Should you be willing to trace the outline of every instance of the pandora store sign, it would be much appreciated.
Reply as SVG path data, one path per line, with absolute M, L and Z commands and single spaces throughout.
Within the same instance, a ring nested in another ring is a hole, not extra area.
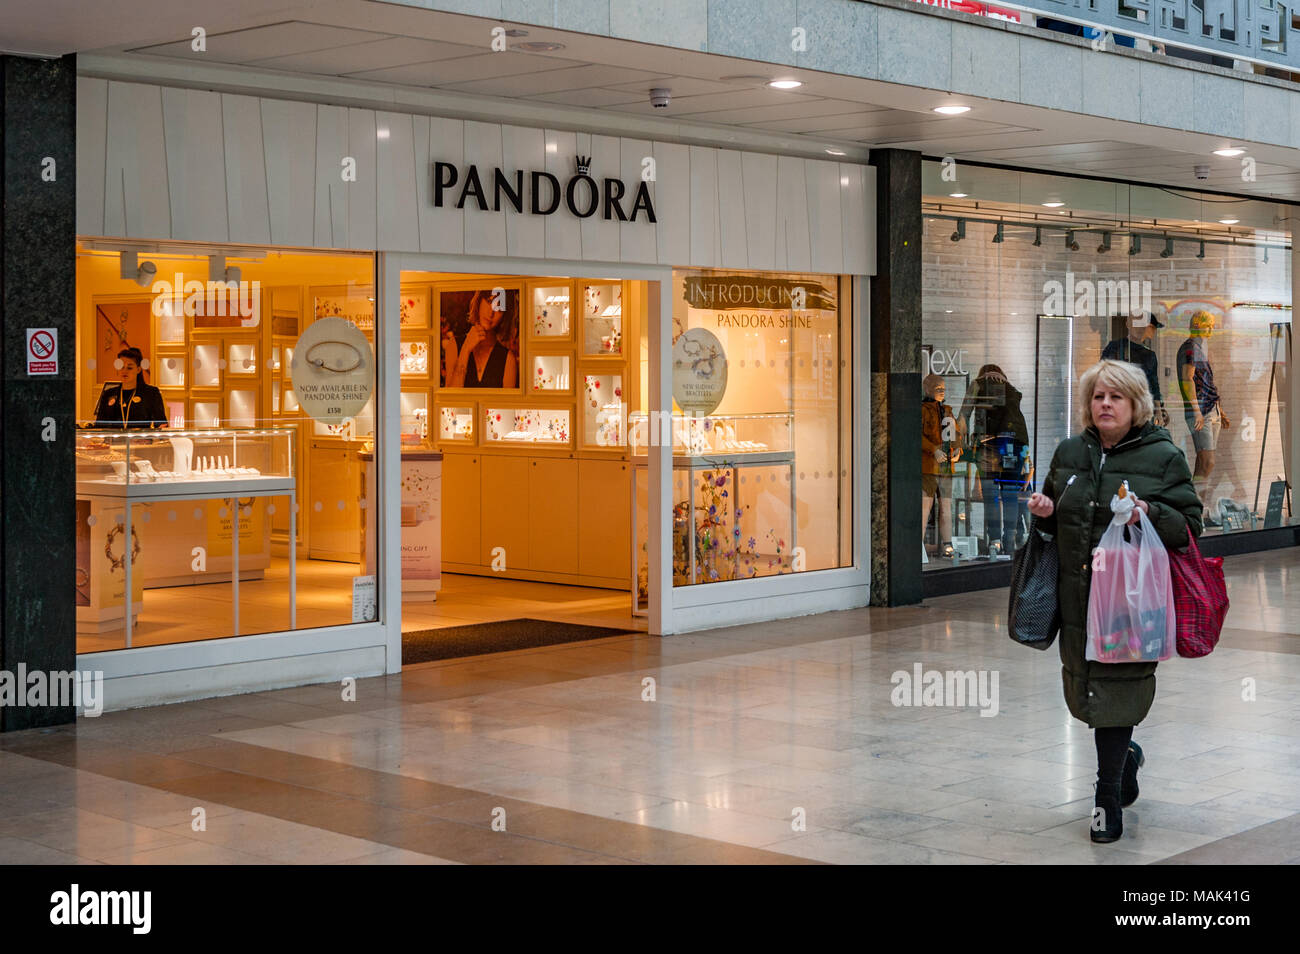
M 591 156 L 576 156 L 576 172 L 563 183 L 556 175 L 543 171 L 505 170 L 498 167 L 486 173 L 473 164 L 459 168 L 451 162 L 435 161 L 433 165 L 433 204 L 437 207 L 465 208 L 468 202 L 482 211 L 499 212 L 508 207 L 521 214 L 552 215 L 563 205 L 578 219 L 599 215 L 606 220 L 635 223 L 641 215 L 644 221 L 653 224 L 657 221 L 647 182 L 642 179 L 631 192 L 621 178 L 603 178 L 598 180 L 590 175 Z

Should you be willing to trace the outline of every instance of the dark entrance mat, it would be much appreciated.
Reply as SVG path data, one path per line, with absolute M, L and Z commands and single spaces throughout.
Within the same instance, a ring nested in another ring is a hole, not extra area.
M 636 631 L 622 629 L 522 618 L 478 624 L 447 627 L 402 633 L 402 664 L 406 665 L 499 652 L 539 647 L 627 634 Z

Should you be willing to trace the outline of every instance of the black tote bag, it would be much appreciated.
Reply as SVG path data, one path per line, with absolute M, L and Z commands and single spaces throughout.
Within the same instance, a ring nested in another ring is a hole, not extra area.
M 1036 517 L 1031 523 L 1028 541 L 1015 554 L 1009 600 L 1008 627 L 1010 638 L 1015 642 L 1045 651 L 1051 646 L 1060 629 L 1060 614 L 1057 591 L 1059 560 L 1056 540 L 1039 532 Z

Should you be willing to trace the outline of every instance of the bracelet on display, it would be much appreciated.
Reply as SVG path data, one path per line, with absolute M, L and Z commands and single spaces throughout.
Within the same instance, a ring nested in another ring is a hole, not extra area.
M 111 565 L 111 572 L 125 568 L 126 554 L 125 547 L 121 558 L 114 557 L 111 549 L 114 541 L 123 531 L 123 525 L 117 524 L 107 534 L 105 546 L 105 554 Z M 131 533 L 132 541 L 131 558 L 134 563 L 140 552 L 140 544 L 134 526 Z
M 336 373 L 347 373 L 360 367 L 362 362 L 362 354 L 357 348 L 348 342 L 340 341 L 321 341 L 312 347 L 305 357 L 307 363 L 319 369 Z M 348 349 L 356 360 L 347 367 L 332 367 L 326 364 L 323 358 L 313 358 L 313 352 L 325 345 L 336 345 Z

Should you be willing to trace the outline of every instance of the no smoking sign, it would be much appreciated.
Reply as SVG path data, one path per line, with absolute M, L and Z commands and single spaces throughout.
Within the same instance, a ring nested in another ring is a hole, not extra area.
M 57 329 L 51 328 L 28 329 L 27 330 L 27 347 L 26 354 L 28 375 L 54 375 L 58 374 Z

